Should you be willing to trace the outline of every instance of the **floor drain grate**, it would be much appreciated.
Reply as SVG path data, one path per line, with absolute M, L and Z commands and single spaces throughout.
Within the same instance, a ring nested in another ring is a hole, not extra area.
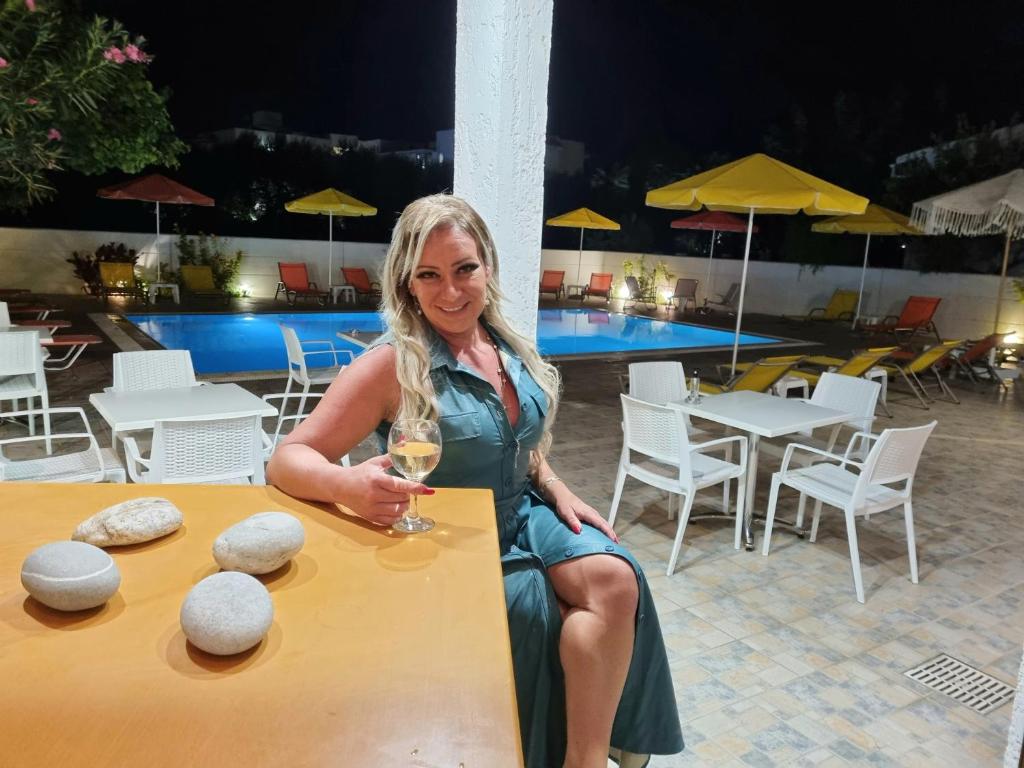
M 969 707 L 980 714 L 988 714 L 1012 698 L 1014 691 L 1012 687 L 946 654 L 942 654 L 927 662 L 903 673 L 908 677 L 932 689 L 942 693 Z

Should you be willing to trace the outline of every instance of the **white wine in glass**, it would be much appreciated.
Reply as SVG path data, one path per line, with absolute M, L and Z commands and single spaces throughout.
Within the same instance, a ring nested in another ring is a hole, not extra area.
M 394 468 L 407 479 L 416 482 L 422 482 L 435 468 L 440 461 L 442 441 L 438 425 L 435 421 L 419 419 L 400 419 L 392 425 L 388 439 L 388 449 Z M 394 530 L 407 533 L 429 531 L 434 527 L 434 520 L 420 517 L 417 506 L 417 495 L 412 495 L 409 507 L 401 519 L 392 526 Z

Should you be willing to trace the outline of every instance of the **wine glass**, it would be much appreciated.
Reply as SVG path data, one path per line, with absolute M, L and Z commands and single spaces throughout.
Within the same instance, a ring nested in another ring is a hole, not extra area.
M 391 427 L 388 438 L 388 451 L 395 469 L 406 478 L 415 482 L 422 482 L 435 468 L 441 459 L 442 439 L 438 425 L 435 421 L 423 419 L 398 419 Z M 435 526 L 432 519 L 420 517 L 417 506 L 417 495 L 412 495 L 408 509 L 401 518 L 391 527 L 397 531 L 408 533 L 429 531 Z

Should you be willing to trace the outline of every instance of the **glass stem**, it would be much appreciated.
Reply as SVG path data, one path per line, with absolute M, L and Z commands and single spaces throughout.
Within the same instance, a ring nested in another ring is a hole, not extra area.
M 418 496 L 414 494 L 410 497 L 409 507 L 406 513 L 407 520 L 418 520 L 420 516 L 419 516 L 417 504 Z

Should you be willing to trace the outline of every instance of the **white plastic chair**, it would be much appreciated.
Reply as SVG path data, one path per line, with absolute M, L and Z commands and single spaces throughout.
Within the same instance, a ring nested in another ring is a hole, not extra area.
M 735 547 L 739 549 L 742 524 L 747 460 L 747 442 L 745 437 L 738 435 L 690 445 L 681 411 L 645 402 L 620 393 L 623 411 L 624 440 L 608 522 L 613 526 L 627 475 L 649 485 L 683 497 L 672 551 L 666 574 L 672 576 L 682 543 L 683 535 L 697 491 L 735 478 L 739 480 L 735 532 Z M 741 448 L 739 465 L 703 454 L 714 447 L 723 449 L 736 443 Z M 675 472 L 669 476 L 631 461 L 632 450 Z
M 857 433 L 843 456 L 798 444 L 788 446 L 780 470 L 773 474 L 762 553 L 768 555 L 772 529 L 780 486 L 785 485 L 817 500 L 810 537 L 811 542 L 815 542 L 822 503 L 843 509 L 845 516 L 854 582 L 858 601 L 864 603 L 864 599 L 855 518 L 881 512 L 900 506 L 904 509 L 911 577 L 913 583 L 918 583 L 918 570 L 913 522 L 912 499 L 913 480 L 924 446 L 937 421 L 923 426 L 899 429 L 887 429 L 877 436 L 866 433 Z M 825 461 L 793 470 L 790 465 L 797 450 L 819 454 Z M 850 455 L 857 440 L 873 441 L 874 445 L 863 462 L 854 461 Z M 888 487 L 902 482 L 902 488 Z
M 91 430 L 86 415 L 80 407 L 63 407 L 54 409 L 21 411 L 3 414 L 7 416 L 25 416 L 31 418 L 40 415 L 48 420 L 66 414 L 79 416 L 83 428 L 76 432 L 54 431 L 47 436 L 28 436 L 0 439 L 0 481 L 80 483 L 93 482 L 125 482 L 125 471 L 112 448 L 100 448 Z M 23 459 L 8 456 L 4 447 L 28 443 L 43 440 L 51 440 L 55 442 L 88 440 L 88 446 L 84 449 L 39 458 Z
M 195 386 L 200 384 L 196 379 L 189 350 L 153 350 L 149 351 L 121 352 L 113 354 L 113 385 L 110 390 L 115 392 L 144 391 Z
M 304 413 L 306 400 L 312 386 L 329 385 L 353 358 L 351 352 L 344 350 L 338 351 L 331 340 L 300 340 L 294 329 L 284 324 L 280 325 L 288 356 L 289 376 L 285 391 L 286 395 L 290 393 L 293 383 L 301 388 L 302 395 L 299 402 L 298 413 Z M 309 369 L 306 358 L 310 356 L 322 356 L 330 355 L 334 365 L 326 367 Z M 310 350 L 303 349 L 305 345 L 325 345 L 325 348 Z M 347 362 L 343 365 L 339 361 L 339 355 L 347 355 Z
M 827 372 L 822 374 L 808 403 L 853 414 L 853 418 L 831 429 L 827 439 L 814 438 L 812 429 L 800 432 L 802 439 L 795 442 L 827 452 L 833 451 L 839 435 L 841 426 L 847 426 L 857 433 L 871 433 L 881 387 L 876 381 Z M 803 453 L 793 460 L 801 466 L 808 466 L 823 459 L 815 454 Z M 795 524 L 796 528 L 802 528 L 806 503 L 806 497 L 801 493 Z M 863 458 L 863 451 L 857 448 L 853 458 Z
M 129 475 L 135 483 L 238 484 L 265 484 L 263 434 L 259 414 L 228 417 L 191 418 L 157 420 L 154 426 L 150 459 L 144 459 L 133 436 L 124 439 Z
M 47 455 L 53 452 L 50 438 L 50 414 L 47 385 L 38 330 L 12 331 L 0 332 L 0 401 L 14 401 L 13 410 L 18 411 L 18 400 L 26 399 L 28 427 L 30 436 L 35 436 L 35 415 L 42 415 Z M 34 398 L 40 398 L 41 407 L 38 411 L 33 409 Z M 0 412 L 0 416 L 7 417 L 12 414 Z
M 288 400 L 302 397 L 300 393 L 265 394 L 262 399 L 269 404 L 274 405 L 278 411 L 278 415 L 273 435 L 269 435 L 264 431 L 262 435 L 265 462 L 269 461 L 277 445 L 288 434 L 281 431 L 286 423 L 292 423 L 289 432 L 310 414 L 301 411 L 285 416 Z M 338 460 L 342 466 L 349 467 L 351 462 L 347 453 Z M 309 393 L 305 398 L 318 400 L 324 396 L 320 393 Z M 281 401 L 280 406 L 274 404 L 277 400 Z

